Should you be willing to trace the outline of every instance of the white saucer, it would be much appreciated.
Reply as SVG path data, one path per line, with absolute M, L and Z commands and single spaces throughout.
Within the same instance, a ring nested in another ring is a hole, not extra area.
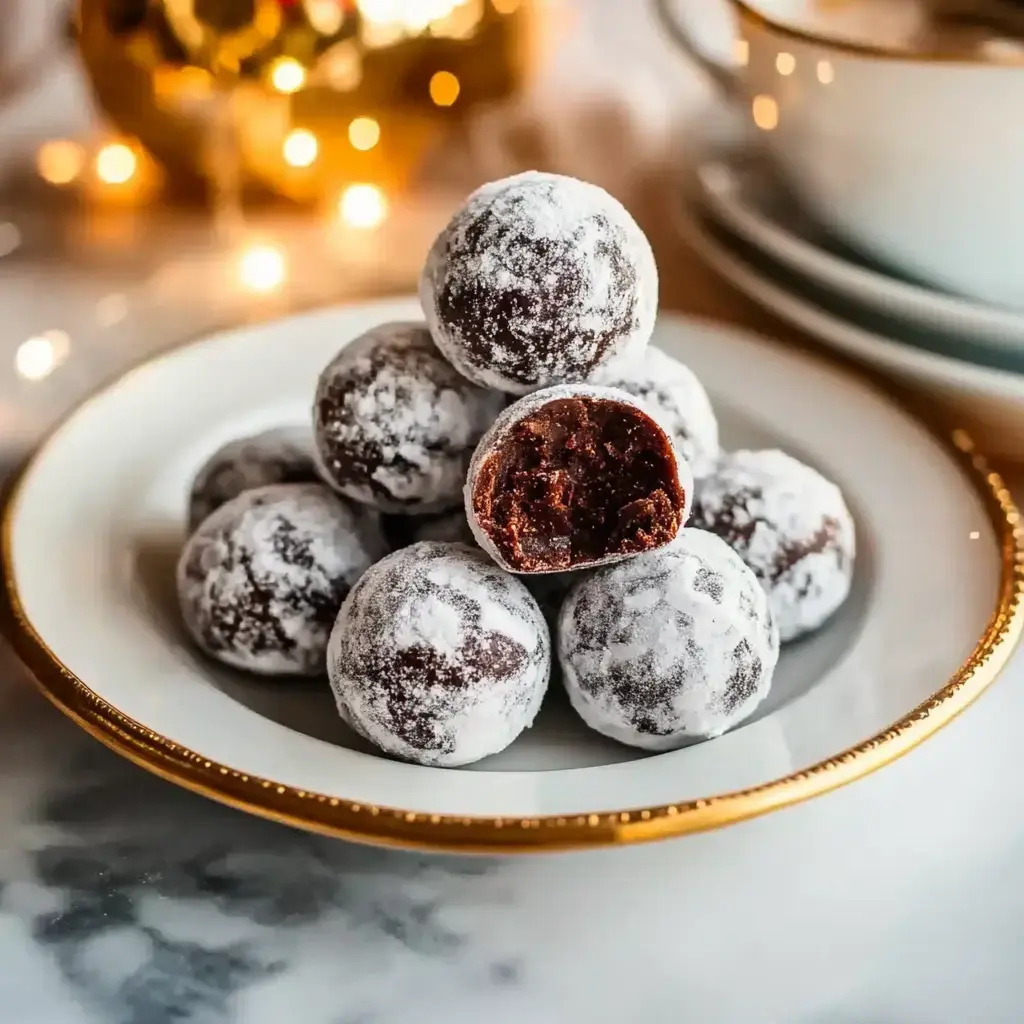
M 737 821 L 827 791 L 899 756 L 943 725 L 990 683 L 1009 656 L 1024 624 L 1021 594 L 1024 542 L 1009 496 L 984 465 L 928 431 L 871 386 L 829 362 L 729 329 L 665 315 L 656 342 L 688 362 L 706 383 L 717 405 L 727 445 L 782 445 L 840 482 L 858 519 L 860 553 L 854 593 L 845 609 L 817 636 L 785 650 L 770 698 L 753 720 L 722 738 L 656 757 L 606 740 L 586 729 L 554 686 L 537 725 L 503 753 L 467 770 L 430 769 L 386 759 L 354 736 L 337 717 L 326 682 L 284 683 L 258 679 L 219 668 L 196 653 L 182 636 L 173 589 L 173 567 L 184 538 L 186 496 L 192 476 L 210 451 L 230 437 L 307 417 L 318 371 L 344 342 L 377 322 L 418 316 L 418 304 L 408 299 L 337 309 L 217 335 L 145 363 L 81 406 L 46 440 L 19 479 L 5 511 L 3 536 L 9 636 L 52 700 L 102 741 L 154 772 L 206 795 L 291 824 L 366 841 L 453 850 L 544 850 L 660 838 Z M 935 586 L 935 572 L 956 585 Z
M 693 210 L 681 210 L 680 228 L 691 245 L 713 268 L 745 294 L 776 315 L 836 349 L 936 399 L 953 422 L 968 429 L 989 454 L 1019 461 L 1024 453 L 1024 374 L 984 366 L 933 350 L 940 341 L 933 336 L 918 337 L 879 316 L 860 311 L 776 265 Z
M 818 285 L 888 316 L 902 319 L 922 330 L 937 331 L 996 348 L 989 361 L 999 365 L 1002 356 L 1016 357 L 1016 364 L 1002 360 L 1002 368 L 1024 368 L 1024 315 L 932 289 L 874 267 L 831 240 L 805 216 L 773 179 L 761 160 L 743 148 L 719 147 L 693 169 L 700 200 L 707 213 L 733 233 L 781 264 Z

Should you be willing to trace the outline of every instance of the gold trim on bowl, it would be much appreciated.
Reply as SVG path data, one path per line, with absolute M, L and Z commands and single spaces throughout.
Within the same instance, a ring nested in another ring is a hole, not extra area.
M 133 762 L 163 778 L 215 800 L 282 823 L 354 841 L 442 852 L 485 853 L 549 852 L 650 841 L 722 827 L 809 799 L 865 776 L 906 753 L 956 717 L 988 687 L 1008 661 L 1024 630 L 1024 521 L 1003 481 L 962 430 L 943 435 L 984 501 L 999 540 L 1001 555 L 1000 583 L 993 614 L 975 648 L 956 673 L 929 699 L 881 732 L 835 756 L 757 787 L 669 805 L 537 818 L 454 817 L 353 803 L 323 794 L 296 789 L 222 765 L 181 746 L 120 713 L 59 661 L 25 615 L 12 569 L 13 519 L 21 484 L 52 438 L 82 408 L 80 404 L 44 440 L 8 486 L 2 521 L 3 590 L 0 627 L 46 697 L 96 739 Z M 177 349 L 147 361 L 143 366 L 181 351 Z M 102 398 L 109 384 L 83 403 Z
M 824 47 L 836 52 L 859 58 L 920 63 L 936 63 L 997 68 L 1018 68 L 1024 66 L 1024 53 L 1019 57 L 995 60 L 965 52 L 903 49 L 868 43 L 861 43 L 829 37 L 776 20 L 751 6 L 748 0 L 730 0 L 741 24 L 766 31 L 794 42 Z

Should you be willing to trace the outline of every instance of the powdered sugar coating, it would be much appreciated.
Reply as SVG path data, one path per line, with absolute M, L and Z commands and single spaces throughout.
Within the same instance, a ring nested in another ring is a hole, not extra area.
M 277 483 L 304 483 L 318 481 L 311 433 L 308 427 L 291 426 L 272 429 L 253 436 L 236 439 L 222 446 L 209 457 L 196 475 L 189 497 L 189 530 L 193 532 L 207 516 L 227 502 L 245 491 Z
M 639 400 L 648 414 L 657 420 L 669 435 L 678 451 L 689 463 L 695 477 L 699 479 L 711 470 L 720 452 L 718 422 L 706 391 L 695 374 L 686 365 L 659 349 L 649 345 L 637 358 L 602 369 L 593 377 L 592 382 L 626 391 Z
M 513 571 L 504 560 L 502 554 L 476 520 L 473 503 L 473 495 L 479 473 L 492 452 L 503 444 L 520 421 L 531 416 L 550 402 L 563 399 L 586 398 L 618 402 L 639 410 L 649 416 L 640 400 L 624 391 L 594 384 L 566 384 L 538 391 L 524 397 L 506 408 L 479 442 L 471 460 L 464 490 L 465 514 L 474 538 L 483 550 L 507 571 Z M 680 520 L 680 530 L 687 521 L 693 499 L 694 479 L 689 465 L 675 449 L 678 479 L 685 501 Z M 635 556 L 629 554 L 613 554 L 573 570 L 607 564 Z
M 185 625 L 201 648 L 217 659 L 236 668 L 267 675 L 317 675 L 323 673 L 327 640 L 343 599 L 360 576 L 385 550 L 375 514 L 350 508 L 323 484 L 281 484 L 248 491 L 222 506 L 203 521 L 184 548 L 177 567 L 178 596 Z
M 347 345 L 320 375 L 313 413 L 317 454 L 324 478 L 345 496 L 383 511 L 424 514 L 457 506 L 472 448 L 505 405 L 503 395 L 473 386 L 450 366 L 436 349 L 424 324 L 402 322 L 381 325 Z
M 536 603 L 522 584 L 493 565 L 482 552 L 467 545 L 421 542 L 388 556 L 369 570 L 346 598 L 331 636 L 327 660 L 329 676 L 341 716 L 349 725 L 387 753 L 406 760 L 439 767 L 463 766 L 506 748 L 535 719 L 548 684 L 551 651 L 548 628 Z
M 420 283 L 421 302 L 435 341 L 457 369 L 475 383 L 517 394 L 556 384 L 587 380 L 600 366 L 639 351 L 650 340 L 659 301 L 657 269 L 648 239 L 624 207 L 600 187 L 560 175 L 529 172 L 485 185 L 470 196 L 432 246 Z
M 780 451 L 742 451 L 721 456 L 714 472 L 701 482 L 694 509 L 693 524 L 720 535 L 749 565 L 767 591 L 783 642 L 792 640 L 821 626 L 845 601 L 851 589 L 856 551 L 855 523 L 839 488 L 813 469 Z
M 660 751 L 672 749 L 692 739 L 717 737 L 749 716 L 768 693 L 779 655 L 779 640 L 765 593 L 751 571 L 727 545 L 712 534 L 689 528 L 670 547 L 594 572 L 575 585 L 562 608 L 559 623 L 559 659 L 570 700 L 583 719 L 598 732 L 631 746 Z

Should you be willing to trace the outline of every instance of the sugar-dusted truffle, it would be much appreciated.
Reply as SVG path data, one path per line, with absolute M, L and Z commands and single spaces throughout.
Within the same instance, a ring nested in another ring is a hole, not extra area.
M 517 394 L 562 383 L 586 381 L 601 366 L 639 351 L 649 340 L 657 313 L 658 275 L 648 238 L 621 204 L 601 188 L 566 176 L 530 172 L 488 184 L 472 194 L 434 243 L 421 279 L 420 298 L 435 341 L 459 372 L 479 384 Z
M 593 566 L 650 550 L 670 542 L 679 533 L 688 515 L 692 478 L 686 463 L 679 459 L 664 429 L 641 406 L 638 400 L 622 391 L 588 385 L 566 385 L 533 393 L 508 408 L 476 447 L 466 486 L 466 513 L 477 541 L 503 568 L 520 573 L 556 572 Z
M 503 395 L 473 385 L 454 370 L 435 347 L 424 324 L 412 322 L 382 324 L 344 347 L 320 375 L 313 411 L 316 450 L 324 478 L 344 496 L 387 513 L 426 514 L 457 506 L 473 447 L 506 404 Z
M 855 522 L 838 487 L 813 468 L 778 450 L 755 451 L 743 450 L 721 456 L 713 472 L 702 482 L 694 506 L 693 525 L 715 533 L 730 545 L 750 567 L 766 589 L 783 641 L 793 640 L 820 627 L 844 603 L 851 590 L 856 552 Z
M 188 506 L 188 526 L 191 533 L 213 511 L 245 491 L 277 483 L 299 483 L 316 482 L 318 478 L 313 452 L 313 440 L 309 427 L 283 426 L 253 435 L 232 440 L 215 451 L 200 468 L 191 487 Z
M 425 765 L 448 767 L 464 765 L 505 749 L 534 720 L 546 690 L 550 669 L 550 637 L 543 615 L 523 584 L 494 565 L 480 550 L 466 545 L 423 541 L 394 553 L 369 570 L 346 598 L 331 637 L 327 660 L 329 677 L 342 718 L 359 733 L 391 755 Z
M 574 586 L 562 608 L 559 624 L 559 659 L 570 700 L 583 719 L 598 732 L 629 745 L 654 750 L 669 750 L 692 740 L 719 736 L 749 716 L 768 693 L 779 654 L 779 640 L 765 593 L 752 572 L 726 544 L 714 535 L 688 527 L 674 544 L 655 553 L 596 570 Z
M 236 668 L 267 675 L 316 675 L 324 673 L 326 644 L 343 599 L 361 575 L 385 550 L 375 514 L 353 509 L 322 484 L 279 484 L 244 492 L 206 518 L 184 547 L 177 568 L 178 596 L 185 625 L 197 644 L 211 656 Z
M 639 356 L 624 363 L 616 363 L 595 375 L 592 382 L 626 391 L 640 401 L 644 409 L 658 421 L 669 435 L 678 452 L 689 463 L 695 477 L 700 478 L 710 471 L 720 451 L 718 422 L 706 390 L 690 368 L 658 348 L 649 345 Z

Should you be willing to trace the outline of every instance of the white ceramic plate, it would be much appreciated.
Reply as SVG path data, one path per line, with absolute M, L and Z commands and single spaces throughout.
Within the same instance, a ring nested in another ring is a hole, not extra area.
M 551 849 L 662 837 L 739 820 L 832 788 L 896 757 L 944 723 L 994 679 L 1022 628 L 1017 559 L 1024 537 L 1012 535 L 1010 497 L 980 462 L 965 475 L 964 458 L 868 385 L 827 363 L 733 331 L 666 315 L 660 322 L 656 342 L 693 365 L 716 399 L 728 445 L 782 445 L 824 470 L 844 487 L 859 522 L 861 556 L 851 602 L 824 631 L 784 653 L 773 692 L 755 719 L 718 740 L 652 757 L 588 732 L 554 688 L 536 726 L 504 753 L 467 770 L 431 769 L 387 760 L 359 741 L 338 720 L 326 682 L 278 684 L 219 669 L 188 647 L 176 617 L 171 571 L 183 537 L 186 493 L 193 473 L 212 449 L 235 435 L 306 416 L 318 371 L 343 343 L 376 322 L 416 316 L 414 301 L 392 301 L 314 314 L 219 335 L 146 363 L 80 407 L 46 441 L 21 476 L 7 505 L 3 533 L 11 636 L 50 697 L 99 738 L 151 770 L 218 799 L 298 825 L 369 841 L 461 850 Z
M 896 324 L 851 307 L 816 289 L 814 285 L 769 262 L 692 211 L 680 215 L 680 227 L 692 247 L 718 272 L 742 292 L 784 320 L 843 353 L 936 399 L 949 417 L 967 429 L 990 455 L 1020 460 L 1024 451 L 1024 374 L 982 366 L 923 347 L 925 341 L 901 332 Z
M 826 239 L 774 182 L 762 160 L 742 149 L 721 149 L 695 167 L 695 178 L 705 211 L 732 232 L 779 263 L 821 286 L 891 317 L 901 318 L 921 329 L 960 335 L 978 345 L 993 346 L 990 361 L 1007 368 L 1024 368 L 1024 314 L 940 292 L 870 266 Z

